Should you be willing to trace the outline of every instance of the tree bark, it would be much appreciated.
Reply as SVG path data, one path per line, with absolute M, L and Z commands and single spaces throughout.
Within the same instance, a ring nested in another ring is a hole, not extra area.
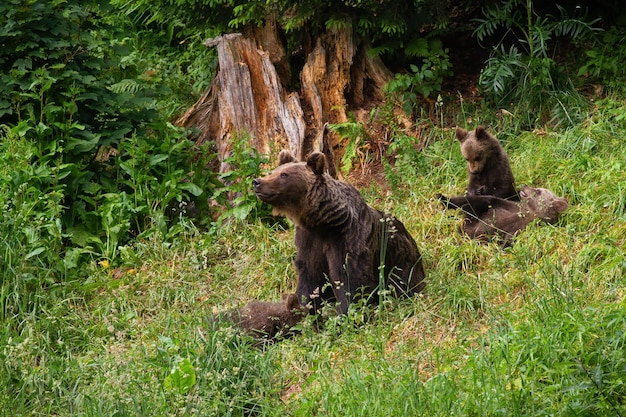
M 373 59 L 367 55 L 367 45 L 360 45 L 354 40 L 351 27 L 328 30 L 317 39 L 305 62 L 300 74 L 301 92 L 286 92 L 284 88 L 290 78 L 290 70 L 276 25 L 272 18 L 265 27 L 246 30 L 246 35 L 230 34 L 207 40 L 205 45 L 217 48 L 219 66 L 210 88 L 177 121 L 178 125 L 197 128 L 200 133 L 195 142 L 214 141 L 216 146 L 222 172 L 229 169 L 224 162 L 230 152 L 232 140 L 238 135 L 250 134 L 250 145 L 263 154 L 277 153 L 281 149 L 288 148 L 301 160 L 314 151 L 323 151 L 328 159 L 330 173 L 336 175 L 333 149 L 340 148 L 339 138 L 324 128 L 329 123 L 342 123 L 348 121 L 348 109 L 358 109 L 372 101 L 381 101 L 383 97 L 382 88 L 392 76 L 379 59 Z
M 222 164 L 220 171 L 226 170 L 225 160 L 230 152 L 232 140 L 238 135 L 250 134 L 250 144 L 261 153 L 269 154 L 273 146 L 291 149 L 296 155 L 300 155 L 300 148 L 304 135 L 304 118 L 297 94 L 285 92 L 267 52 L 258 49 L 254 40 L 246 39 L 240 34 L 229 34 L 207 41 L 207 46 L 217 46 L 219 69 L 210 87 L 191 108 L 177 120 L 177 124 L 188 127 L 197 127 L 201 132 L 195 142 L 215 141 L 219 159 Z

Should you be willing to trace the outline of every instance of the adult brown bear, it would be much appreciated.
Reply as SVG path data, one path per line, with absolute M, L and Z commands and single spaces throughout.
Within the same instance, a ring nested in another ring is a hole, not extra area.
M 484 195 L 478 196 L 459 196 L 447 198 L 439 193 L 438 197 L 446 209 L 461 209 L 464 213 L 463 232 L 472 238 L 482 238 L 495 236 L 502 240 L 503 245 L 508 245 L 516 234 L 530 224 L 533 220 L 538 219 L 547 223 L 552 223 L 557 220 L 558 216 L 568 208 L 568 201 L 564 198 L 558 197 L 552 192 L 544 188 L 535 188 L 524 186 L 519 193 L 521 201 L 515 202 L 497 197 Z
M 469 182 L 466 194 L 470 196 L 477 195 L 492 195 L 497 197 L 518 201 L 519 197 L 515 187 L 515 182 L 508 158 L 498 139 L 486 131 L 484 127 L 479 126 L 474 130 L 469 132 L 457 126 L 456 136 L 460 144 L 461 151 L 466 161 L 469 175 Z
M 307 306 L 312 314 L 317 312 L 323 302 L 333 300 L 338 303 L 337 309 L 340 314 L 346 314 L 352 297 L 375 295 L 381 283 L 385 288 L 390 288 L 398 295 L 411 295 L 422 290 L 425 286 L 422 259 L 415 242 L 401 222 L 392 216 L 381 212 L 368 205 L 360 194 L 353 186 L 333 178 L 327 173 L 324 155 L 318 152 L 311 154 L 305 162 L 298 162 L 289 151 L 280 151 L 279 166 L 267 176 L 253 180 L 253 188 L 259 199 L 273 206 L 274 214 L 286 216 L 296 224 L 295 242 L 297 249 L 295 264 L 298 273 L 297 294 L 302 304 Z M 384 282 L 379 279 L 382 266 Z M 377 297 L 369 297 L 370 301 L 375 302 Z

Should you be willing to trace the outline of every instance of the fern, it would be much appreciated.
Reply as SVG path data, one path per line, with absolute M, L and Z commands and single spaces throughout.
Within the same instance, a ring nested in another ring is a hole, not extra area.
M 524 67 L 524 63 L 522 60 L 522 55 L 515 46 L 511 46 L 509 51 L 505 51 L 503 45 L 499 50 L 488 59 L 486 67 L 481 73 L 479 81 L 480 86 L 486 91 L 493 93 L 495 96 L 500 97 L 506 92 L 519 72 L 519 69 Z
M 329 124 L 328 126 L 331 131 L 337 133 L 342 140 L 349 139 L 344 149 L 344 154 L 341 160 L 341 169 L 342 173 L 347 174 L 353 166 L 354 161 L 358 159 L 362 153 L 360 150 L 361 144 L 363 141 L 369 138 L 363 125 L 359 122 L 355 122 L 352 117 L 352 120 L 347 122 L 335 124 Z
M 584 16 L 580 18 L 569 17 L 563 7 L 558 7 L 561 16 L 546 15 L 541 16 L 536 13 L 531 0 L 505 0 L 483 9 L 484 18 L 477 20 L 479 24 L 474 33 L 480 43 L 504 28 L 504 34 L 494 47 L 485 67 L 481 72 L 479 83 L 484 92 L 496 101 L 499 106 L 513 105 L 521 109 L 530 118 L 540 119 L 544 112 L 563 108 L 562 101 L 557 101 L 555 92 L 561 87 L 573 94 L 577 94 L 567 76 L 556 64 L 552 57 L 551 43 L 558 37 L 567 37 L 571 39 L 581 39 L 591 36 L 597 29 L 593 26 L 598 20 L 587 21 Z M 564 119 L 573 120 L 572 116 Z M 510 43 L 512 37 L 516 42 Z
M 124 79 L 110 86 L 111 91 L 117 94 L 126 93 L 135 94 L 140 91 L 142 87 L 141 87 L 140 83 L 133 79 Z

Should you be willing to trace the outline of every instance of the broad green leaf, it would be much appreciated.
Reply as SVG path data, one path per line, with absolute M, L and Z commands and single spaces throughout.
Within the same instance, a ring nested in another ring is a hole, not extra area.
M 184 182 L 186 183 L 181 183 L 179 184 L 179 188 L 185 190 L 189 192 L 193 195 L 197 197 L 201 195 L 204 191 L 198 186 L 193 183 L 189 182 Z
M 163 385 L 166 390 L 183 395 L 187 393 L 196 383 L 196 375 L 195 370 L 191 362 L 187 357 L 176 361 L 169 375 L 163 380 Z

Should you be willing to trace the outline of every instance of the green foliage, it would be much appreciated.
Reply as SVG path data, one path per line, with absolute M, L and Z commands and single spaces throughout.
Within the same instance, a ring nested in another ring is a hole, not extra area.
M 239 31 L 248 26 L 260 26 L 270 18 L 275 18 L 286 35 L 289 53 L 297 54 L 306 40 L 328 29 L 351 27 L 359 37 L 372 42 L 375 54 L 385 54 L 397 60 L 405 60 L 405 56 L 418 57 L 424 46 L 424 34 L 420 31 L 423 25 L 435 25 L 434 34 L 429 36 L 429 42 L 436 37 L 436 32 L 447 26 L 448 10 L 444 3 L 430 0 L 408 1 L 365 1 L 351 2 L 318 0 L 314 1 L 270 0 L 266 1 L 184 0 L 171 1 L 167 0 L 137 0 L 127 1 L 115 0 L 114 4 L 140 28 L 153 29 L 145 34 L 152 37 L 155 30 L 163 33 L 162 39 L 168 43 L 188 41 L 201 42 L 196 36 L 199 32 L 211 37 L 226 32 Z
M 190 391 L 196 383 L 196 372 L 190 360 L 186 358 L 177 357 L 169 375 L 164 379 L 163 383 L 164 389 L 178 394 L 183 395 Z
M 114 260 L 119 247 L 129 242 L 131 238 L 139 235 L 143 238 L 155 233 L 165 239 L 172 239 L 182 230 L 177 224 L 190 208 L 193 215 L 207 210 L 207 196 L 218 183 L 207 167 L 214 156 L 203 149 L 199 149 L 186 139 L 184 130 L 168 124 L 163 126 L 161 134 L 153 133 L 124 139 L 103 166 L 103 171 L 107 173 L 106 180 L 95 176 L 81 185 L 82 191 L 68 213 L 70 237 L 73 244 L 80 247 L 92 247 L 96 253 L 101 253 L 104 258 Z M 192 152 L 196 156 L 190 159 Z
M 342 142 L 347 141 L 344 145 L 344 153 L 341 159 L 341 165 L 340 170 L 346 176 L 352 168 L 356 160 L 365 158 L 364 148 L 368 145 L 370 139 L 362 123 L 355 121 L 353 115 L 348 115 L 351 120 L 347 122 L 328 125 L 329 130 L 338 134 Z
M 429 97 L 431 93 L 440 91 L 445 77 L 453 75 L 451 68 L 452 66 L 448 57 L 448 49 L 429 51 L 424 58 L 421 67 L 413 64 L 409 65 L 413 74 L 403 73 L 397 73 L 394 79 L 389 82 L 386 88 L 389 93 L 398 93 L 402 99 L 404 114 L 411 115 L 416 115 L 416 110 L 420 107 L 418 95 L 424 97 Z
M 585 16 L 573 18 L 568 16 L 564 8 L 558 6 L 559 16 L 548 15 L 542 16 L 535 12 L 532 1 L 520 0 L 504 0 L 483 9 L 484 18 L 477 20 L 479 24 L 474 33 L 481 43 L 501 29 L 506 33 L 493 49 L 485 67 L 481 73 L 479 83 L 484 92 L 495 101 L 498 106 L 511 106 L 521 114 L 527 114 L 525 122 L 529 125 L 543 121 L 553 108 L 567 108 L 571 102 L 559 107 L 559 100 L 554 97 L 556 92 L 567 92 L 561 99 L 561 105 L 564 97 L 571 97 L 575 101 L 581 101 L 574 97 L 578 93 L 569 80 L 569 75 L 555 61 L 550 42 L 559 37 L 564 37 L 574 41 L 580 41 L 590 37 L 597 29 L 594 25 L 598 20 L 587 20 Z M 572 115 L 564 119 L 558 118 L 557 122 L 571 125 Z M 511 36 L 516 40 L 507 49 L 505 45 Z
M 233 218 L 239 221 L 270 218 L 271 209 L 268 205 L 260 201 L 252 190 L 252 179 L 261 176 L 263 166 L 269 162 L 266 156 L 260 155 L 256 149 L 249 145 L 249 135 L 241 134 L 232 138 L 232 148 L 229 156 L 225 158 L 224 165 L 228 168 L 218 175 L 223 185 L 216 188 L 212 198 L 226 207 L 213 227 L 219 227 L 225 219 Z
M 413 178 L 424 173 L 427 169 L 424 153 L 419 148 L 418 138 L 399 132 L 393 139 L 389 145 L 388 151 L 388 155 L 392 157 L 394 162 L 392 166 L 385 159 L 385 170 L 386 176 L 390 183 L 394 188 L 399 187 L 405 182 L 407 178 Z
M 39 310 L 39 304 L 46 301 L 39 296 L 41 291 L 53 287 L 64 279 L 66 270 L 76 268 L 76 251 L 63 252 L 64 233 L 62 229 L 62 216 L 65 209 L 62 204 L 65 193 L 65 186 L 59 183 L 59 174 L 63 172 L 63 167 L 38 163 L 34 158 L 38 150 L 34 144 L 20 139 L 4 125 L 0 132 L 0 205 L 4 212 L 0 227 L 0 276 L 0 319 L 3 323 L 6 319 Z
M 22 136 L 37 140 L 52 152 L 63 152 L 69 163 L 84 163 L 97 150 L 98 146 L 115 144 L 126 134 L 136 128 L 140 117 L 147 118 L 155 114 L 149 112 L 139 113 L 140 100 L 129 95 L 117 95 L 109 89 L 117 62 L 106 38 L 108 28 L 99 22 L 99 10 L 94 3 L 68 1 L 40 2 L 32 0 L 26 2 L 10 0 L 0 5 L 2 16 L 0 38 L 0 54 L 3 58 L 0 66 L 2 73 L 0 92 L 0 111 L 7 123 L 18 126 L 18 132 Z
M 126 78 L 119 80 L 120 44 L 112 41 L 113 28 L 102 23 L 96 3 L 70 1 L 46 2 L 32 0 L 27 2 L 9 1 L 0 6 L 3 19 L 0 26 L 2 41 L 2 82 L 0 88 L 0 111 L 15 135 L 35 144 L 36 150 L 30 154 L 31 163 L 39 168 L 38 175 L 44 174 L 51 177 L 45 187 L 38 187 L 46 194 L 46 187 L 53 187 L 58 196 L 58 227 L 64 244 L 69 243 L 87 253 L 92 251 L 110 259 L 115 258 L 118 246 L 153 225 L 166 237 L 170 223 L 166 217 L 173 204 L 194 201 L 206 208 L 201 198 L 204 186 L 211 183 L 211 177 L 202 166 L 208 162 L 208 155 L 191 162 L 188 157 L 191 147 L 184 132 L 162 122 L 148 120 L 157 119 L 149 84 Z M 133 72 L 127 61 L 124 66 L 126 75 Z M 76 255 L 71 249 L 72 262 L 77 262 Z M 8 45 L 21 45 L 16 49 L 10 49 Z
M 0 222 L 0 275 L 0 318 L 5 326 L 17 335 L 28 330 L 27 318 L 45 316 L 58 305 L 68 302 L 67 294 L 83 282 L 94 259 L 104 258 L 102 265 L 119 264 L 119 249 L 135 238 L 157 234 L 164 239 L 171 239 L 182 231 L 181 221 L 185 203 L 194 204 L 196 211 L 206 211 L 207 192 L 212 192 L 215 178 L 206 168 L 213 156 L 204 151 L 197 151 L 195 160 L 189 157 L 193 147 L 185 131 L 159 121 L 154 105 L 156 90 L 150 80 L 132 79 L 136 71 L 129 62 L 122 63 L 123 44 L 113 39 L 116 29 L 103 23 L 100 2 L 11 0 L 0 4 L 0 115 L 4 123 L 0 145 L 0 203 L 6 214 Z M 49 386 L 55 386 L 56 372 L 50 372 L 44 379 Z M 34 387 L 19 392 L 26 397 L 37 395 Z
M 614 27 L 602 33 L 599 37 L 598 41 L 594 43 L 593 47 L 586 52 L 586 58 L 584 63 L 578 71 L 578 75 L 582 76 L 586 75 L 611 88 L 621 90 L 624 84 L 624 79 L 626 76 L 626 69 L 623 64 L 626 57 L 626 52 L 624 46 L 626 42 L 626 37 L 622 31 Z
M 139 88 L 153 90 L 154 106 L 169 120 L 181 114 L 207 89 L 212 79 L 217 63 L 215 49 L 204 46 L 203 42 L 208 38 L 216 36 L 226 29 L 208 24 L 203 18 L 194 25 L 182 18 L 173 16 L 192 10 L 196 6 L 183 7 L 179 4 L 173 5 L 161 5 L 157 2 L 130 2 L 113 0 L 114 9 L 105 16 L 107 22 L 118 27 L 123 33 L 115 43 L 118 48 L 123 48 L 125 53 L 120 62 L 123 78 L 110 87 L 115 91 L 134 91 Z M 197 19 L 203 15 L 193 12 L 188 18 Z M 217 16 L 217 10 L 213 8 L 208 16 Z

